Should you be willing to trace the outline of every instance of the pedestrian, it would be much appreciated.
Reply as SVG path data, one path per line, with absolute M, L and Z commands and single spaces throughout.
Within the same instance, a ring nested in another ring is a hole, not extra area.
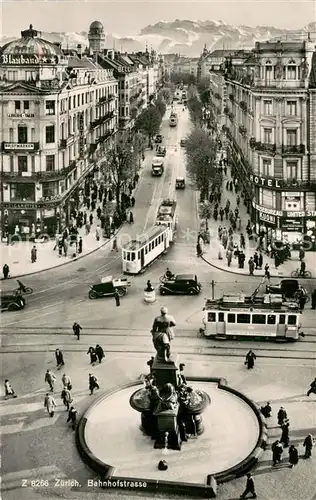
M 305 276 L 306 268 L 306 264 L 304 260 L 301 260 L 301 262 L 299 274 L 300 277 L 304 277 Z
M 75 430 L 77 421 L 77 416 L 78 412 L 77 411 L 74 407 L 75 406 L 71 406 L 71 407 L 69 410 L 67 421 L 68 422 L 66 423 L 71 422 L 72 428 L 72 430 Z
M 17 395 L 13 389 L 8 379 L 5 379 L 4 385 L 5 391 L 5 397 L 6 401 L 10 396 L 13 398 L 17 398 Z
M 81 235 L 78 242 L 78 254 L 81 254 L 82 253 L 82 249 L 83 243 Z
M 80 340 L 80 333 L 82 329 L 82 327 L 76 322 L 74 322 L 73 327 L 73 332 L 76 337 L 77 335 L 77 340 Z
M 250 258 L 248 262 L 249 272 L 250 276 L 253 276 L 254 271 L 255 267 L 255 263 L 254 262 L 253 257 L 250 257 Z
M 256 357 L 255 353 L 251 350 L 250 349 L 246 356 L 245 363 L 243 364 L 247 365 L 248 370 L 249 369 L 252 369 L 254 366 L 254 362 L 256 358 Z
M 310 389 L 308 390 L 307 395 L 308 396 L 312 393 L 316 394 L 316 378 L 315 378 L 310 385 Z
M 261 269 L 262 269 L 263 263 L 263 257 L 262 252 L 259 252 L 258 259 L 258 268 Z
M 196 252 L 198 257 L 201 257 L 203 253 L 202 250 L 202 248 L 199 240 L 196 245 Z
M 90 354 L 90 364 L 92 364 L 92 365 L 97 361 L 97 357 L 95 349 L 91 346 L 90 346 L 87 352 L 87 354 Z
M 278 426 L 279 424 L 282 428 L 283 423 L 287 420 L 287 414 L 286 410 L 282 407 L 281 406 L 278 412 L 277 416 Z
M 103 348 L 98 344 L 97 344 L 95 348 L 95 352 L 97 357 L 99 361 L 99 363 L 101 363 L 103 358 L 105 357 Z
M 244 264 L 246 256 L 245 255 L 243 251 L 241 251 L 243 250 L 239 251 L 238 258 L 238 264 L 240 269 L 244 269 Z
M 94 395 L 93 394 L 94 389 L 98 389 L 100 388 L 98 382 L 98 381 L 95 375 L 91 374 L 89 374 L 89 385 L 90 395 Z
M 117 239 L 118 238 L 114 238 L 112 247 L 112 251 L 114 251 L 118 252 Z
M 93 222 L 93 214 L 91 213 L 89 217 L 90 226 L 92 226 Z
M 129 223 L 132 224 L 134 223 L 134 217 L 132 212 L 130 210 L 129 217 Z
M 278 441 L 280 440 L 276 440 L 272 445 L 271 447 L 272 451 L 272 456 L 273 466 L 281 462 L 281 461 L 283 450 L 282 444 Z
M 261 412 L 265 418 L 269 418 L 271 417 L 272 409 L 270 403 L 271 402 L 267 402 L 265 406 L 260 408 Z
M 224 213 L 225 213 L 223 208 L 221 207 L 219 211 L 220 217 L 221 222 L 223 222 Z
M 255 265 L 255 269 L 258 269 L 258 264 L 259 258 L 257 252 L 255 252 L 253 258 L 254 263 Z
M 37 259 L 37 249 L 35 245 L 34 245 L 32 249 L 31 250 L 31 263 L 35 263 Z
M 299 259 L 300 261 L 304 260 L 305 256 L 305 251 L 301 248 L 299 251 Z
M 229 248 L 226 253 L 227 263 L 228 267 L 232 266 L 231 265 L 232 260 L 232 256 L 233 254 L 231 249 Z
M 280 442 L 281 443 L 284 445 L 284 448 L 289 446 L 289 424 L 290 426 L 289 420 L 286 420 L 281 427 L 282 431 Z
M 51 370 L 47 369 L 47 371 L 45 375 L 45 382 L 47 382 L 50 388 L 51 392 L 55 391 L 54 390 L 54 385 L 56 381 L 56 377 L 54 373 Z
M 297 466 L 298 460 L 299 462 L 299 457 L 297 448 L 293 445 L 291 445 L 289 449 L 289 458 L 290 468 L 293 468 L 296 464 Z
M 102 212 L 100 206 L 98 207 L 96 213 L 97 211 L 97 218 L 100 219 L 101 213 Z M 100 201 L 101 203 L 101 200 Z
M 99 225 L 96 227 L 96 234 L 95 232 L 96 238 L 97 239 L 95 240 L 100 241 L 101 233 L 101 229 Z
M 133 208 L 135 204 L 135 198 L 133 195 L 131 198 L 131 207 Z
M 151 292 L 154 291 L 154 287 L 153 289 L 150 279 L 149 281 L 148 279 L 145 291 L 147 292 Z
M 69 390 L 70 392 L 72 389 L 72 383 L 70 378 L 65 372 L 62 377 L 62 382 L 63 386 Z
M 266 263 L 264 269 L 264 276 L 268 279 L 266 280 L 270 280 L 270 276 L 269 265 L 270 264 Z
M 306 301 L 306 297 L 302 294 L 300 294 L 299 301 L 299 306 L 301 311 L 303 311 L 305 306 Z
M 63 387 L 63 389 L 61 393 L 61 398 L 63 402 L 63 404 L 66 406 L 66 410 L 70 411 L 69 410 L 70 404 L 71 404 L 73 400 L 70 391 L 65 387 Z
M 44 406 L 46 409 L 50 417 L 53 417 L 55 412 L 56 406 L 57 406 L 55 401 L 53 397 L 47 393 L 46 393 L 44 401 Z
M 9 266 L 6 264 L 4 264 L 3 269 L 3 273 L 4 279 L 7 279 L 9 275 L 9 270 L 10 272 Z
M 316 308 L 316 290 L 315 288 L 311 295 L 311 307 L 314 311 Z
M 58 348 L 55 350 L 55 354 L 57 366 L 58 370 L 59 369 L 65 364 L 64 362 L 63 355 L 62 350 L 61 352 Z
M 305 453 L 304 458 L 307 459 L 311 457 L 313 448 L 314 442 L 312 435 L 313 434 L 308 434 L 303 443 L 303 445 L 305 448 Z
M 252 494 L 252 498 L 257 498 L 257 493 L 256 495 L 254 480 L 252 475 L 250 474 L 252 473 L 247 473 L 247 476 L 246 487 L 240 498 L 246 498 L 246 496 L 250 493 Z
M 120 307 L 120 297 L 117 291 L 115 291 L 114 296 L 116 303 L 117 308 L 119 305 Z
M 243 251 L 245 248 L 245 238 L 243 234 L 241 234 L 240 237 L 240 247 Z

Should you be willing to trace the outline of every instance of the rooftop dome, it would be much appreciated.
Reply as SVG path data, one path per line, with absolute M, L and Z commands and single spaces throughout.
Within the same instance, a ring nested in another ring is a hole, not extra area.
M 62 55 L 61 48 L 57 45 L 48 41 L 38 37 L 39 32 L 33 29 L 32 25 L 30 25 L 29 29 L 21 32 L 21 38 L 10 42 L 6 44 L 1 48 L 0 53 L 1 56 L 10 56 L 15 57 L 23 55 L 23 56 L 32 57 L 36 56 L 40 58 L 45 57 L 50 58 L 54 58 Z
M 104 29 L 103 24 L 99 21 L 95 21 L 91 23 L 90 27 L 90 31 L 95 29 L 104 31 Z

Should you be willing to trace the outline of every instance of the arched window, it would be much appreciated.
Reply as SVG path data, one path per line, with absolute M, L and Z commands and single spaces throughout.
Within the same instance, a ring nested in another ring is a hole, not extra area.
M 297 78 L 297 66 L 295 60 L 291 59 L 288 64 L 287 69 L 287 79 L 290 80 L 296 80 Z

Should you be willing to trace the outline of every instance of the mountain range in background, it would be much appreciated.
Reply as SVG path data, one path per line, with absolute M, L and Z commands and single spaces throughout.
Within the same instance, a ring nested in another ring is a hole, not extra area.
M 301 29 L 295 31 L 282 29 L 271 26 L 259 26 L 255 27 L 230 25 L 222 21 L 203 21 L 177 20 L 170 22 L 161 21 L 155 24 L 146 26 L 138 35 L 123 37 L 112 34 L 106 34 L 106 47 L 115 49 L 122 52 L 135 52 L 145 50 L 146 45 L 159 53 L 166 54 L 177 53 L 189 57 L 199 57 L 206 43 L 207 49 L 211 51 L 217 49 L 250 49 L 254 47 L 256 41 L 277 40 L 307 39 L 307 34 L 311 32 L 311 37 L 316 41 L 316 22 L 310 23 Z M 52 42 L 60 42 L 63 48 L 76 48 L 79 43 L 84 47 L 88 45 L 88 32 L 42 32 L 41 37 Z M 3 36 L 0 40 L 1 45 L 16 39 L 16 36 Z

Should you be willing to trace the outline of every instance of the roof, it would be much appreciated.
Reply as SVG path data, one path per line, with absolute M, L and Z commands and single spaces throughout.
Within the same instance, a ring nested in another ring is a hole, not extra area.
M 41 38 L 27 37 L 23 37 L 12 41 L 4 45 L 0 50 L 0 56 L 9 55 L 16 57 L 29 56 L 34 56 L 43 58 L 45 57 L 49 58 L 54 57 L 61 57 L 63 54 L 60 48 L 56 45 L 48 41 Z
M 184 280 L 182 281 L 188 280 L 192 280 L 196 281 L 197 279 L 196 275 L 192 274 L 179 274 L 175 276 L 176 281 L 177 280 Z
M 93 29 L 100 29 L 104 30 L 103 24 L 99 21 L 95 21 L 90 24 L 90 30 Z
M 157 219 L 161 221 L 165 220 L 165 221 L 169 220 L 173 218 L 176 210 L 176 205 L 177 205 L 176 201 L 166 200 L 162 202 L 162 203 L 159 207 L 157 217 Z
M 226 57 L 233 54 L 236 50 L 217 49 L 212 52 L 208 54 L 208 57 Z
M 147 243 L 154 239 L 163 233 L 166 229 L 165 227 L 161 226 L 155 226 L 145 234 L 138 239 L 137 240 L 133 240 L 128 243 L 123 247 L 122 247 L 124 251 L 136 251 L 142 247 Z
M 98 69 L 102 69 L 102 68 L 99 64 L 94 62 L 89 58 L 86 56 L 80 57 L 76 55 L 72 56 L 70 56 L 68 60 L 68 67 L 70 68 L 87 69 L 94 70 Z

